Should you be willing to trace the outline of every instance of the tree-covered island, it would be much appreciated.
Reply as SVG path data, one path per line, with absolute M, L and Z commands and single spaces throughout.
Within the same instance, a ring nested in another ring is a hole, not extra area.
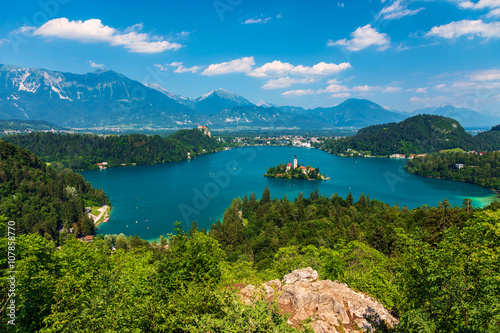
M 304 166 L 297 163 L 297 158 L 295 154 L 295 156 L 293 164 L 290 162 L 286 165 L 282 163 L 274 167 L 269 168 L 264 176 L 274 178 L 292 179 L 315 180 L 326 180 L 330 177 L 326 177 L 319 172 L 319 168 L 313 168 L 309 166 Z

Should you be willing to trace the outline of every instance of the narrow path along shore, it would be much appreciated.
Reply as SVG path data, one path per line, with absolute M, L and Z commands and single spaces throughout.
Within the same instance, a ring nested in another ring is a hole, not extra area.
M 91 217 L 96 225 L 96 227 L 99 223 L 98 221 L 100 220 L 103 215 L 104 214 L 106 213 L 109 207 L 110 206 L 105 205 L 100 208 L 97 210 L 101 212 L 100 213 L 98 216 L 92 215 L 94 214 L 89 214 L 89 217 Z

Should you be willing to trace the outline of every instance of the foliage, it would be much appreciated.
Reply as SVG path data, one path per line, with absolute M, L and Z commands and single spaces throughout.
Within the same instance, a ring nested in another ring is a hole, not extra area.
M 109 240 L 97 238 L 91 243 L 80 242 L 71 236 L 58 251 L 53 243 L 36 234 L 18 236 L 16 240 L 16 326 L 2 326 L 8 332 L 208 332 L 244 331 L 255 332 L 293 332 L 297 330 L 286 325 L 286 317 L 282 317 L 276 305 L 271 306 L 265 301 L 258 301 L 252 306 L 243 305 L 221 282 L 223 254 L 215 240 L 202 233 L 194 231 L 188 234 L 179 229 L 177 235 L 171 237 L 169 246 L 159 245 L 138 246 L 112 251 Z M 7 238 L 0 238 L 0 269 L 3 277 L 7 275 Z M 2 319 L 5 318 L 9 284 L 5 278 L 0 281 Z
M 388 156 L 392 154 L 416 154 L 436 152 L 442 150 L 458 148 L 466 150 L 481 150 L 485 149 L 494 150 L 500 149 L 500 137 L 496 138 L 498 133 L 486 132 L 475 137 L 467 133 L 458 122 L 450 118 L 431 115 L 417 115 L 401 122 L 370 126 L 362 129 L 352 137 L 335 140 L 326 140 L 320 147 L 335 154 L 346 154 L 347 150 L 351 150 L 376 156 Z M 497 140 L 491 141 L 493 135 Z
M 0 140 L 0 210 L 5 217 L 16 222 L 16 228 L 17 234 L 32 233 L 38 233 L 49 239 L 58 242 L 60 234 L 58 230 L 73 228 L 76 235 L 95 233 L 93 221 L 85 213 L 85 205 L 92 205 L 99 206 L 103 204 L 110 204 L 109 200 L 102 190 L 94 189 L 81 175 L 68 171 L 56 171 L 29 152 L 13 145 Z
M 405 169 L 409 172 L 420 176 L 466 182 L 498 190 L 500 189 L 500 152 L 485 152 L 483 153 L 459 153 L 433 154 L 408 161 Z M 463 164 L 463 167 L 458 168 L 456 164 Z
M 445 232 L 442 241 L 433 246 L 406 236 L 401 238 L 405 245 L 398 271 L 398 283 L 400 287 L 402 299 L 402 319 L 399 329 L 403 332 L 500 332 L 500 326 L 500 267 L 500 212 L 487 211 L 475 214 L 474 218 L 468 221 L 464 228 L 452 227 Z
M 165 138 L 158 135 L 149 136 L 144 134 L 114 135 L 101 136 L 90 134 L 61 134 L 37 132 L 24 135 L 11 135 L 3 137 L 4 140 L 29 150 L 46 162 L 51 162 L 55 167 L 68 168 L 75 170 L 86 170 L 98 168 L 97 163 L 106 162 L 111 167 L 133 164 L 141 165 L 162 163 L 186 160 L 188 151 L 193 158 L 198 155 L 216 151 L 222 149 L 222 144 L 215 139 L 207 136 L 197 129 L 191 130 L 181 130 Z

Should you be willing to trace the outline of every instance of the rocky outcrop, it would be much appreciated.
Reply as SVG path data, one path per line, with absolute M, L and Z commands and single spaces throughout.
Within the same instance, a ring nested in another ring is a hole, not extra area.
M 368 316 L 378 321 L 384 321 L 389 327 L 399 323 L 381 303 L 367 295 L 353 291 L 347 285 L 327 280 L 318 280 L 318 273 L 309 267 L 300 270 L 296 270 L 285 276 L 282 281 L 274 280 L 264 283 L 261 289 L 268 301 L 276 299 L 282 312 L 290 314 L 289 324 L 298 327 L 304 322 L 308 322 L 316 333 L 361 332 L 372 330 L 372 326 L 366 318 Z M 250 285 L 241 290 L 242 299 L 247 304 L 251 304 L 257 294 L 255 290 L 260 289 Z

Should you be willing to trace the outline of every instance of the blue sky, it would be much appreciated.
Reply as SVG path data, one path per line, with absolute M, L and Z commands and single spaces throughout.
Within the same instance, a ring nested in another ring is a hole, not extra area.
M 500 114 L 500 0 L 485 0 L 411 1 L 407 0 L 301 1 L 216 0 L 112 1 L 40 0 L 4 5 L 0 15 L 0 63 L 86 74 L 100 67 L 113 70 L 144 83 L 156 83 L 175 93 L 189 97 L 196 97 L 214 89 L 223 88 L 240 94 L 255 103 L 262 100 L 279 105 L 294 105 L 310 108 L 335 105 L 349 98 L 367 98 L 387 108 L 405 111 L 446 103 Z

